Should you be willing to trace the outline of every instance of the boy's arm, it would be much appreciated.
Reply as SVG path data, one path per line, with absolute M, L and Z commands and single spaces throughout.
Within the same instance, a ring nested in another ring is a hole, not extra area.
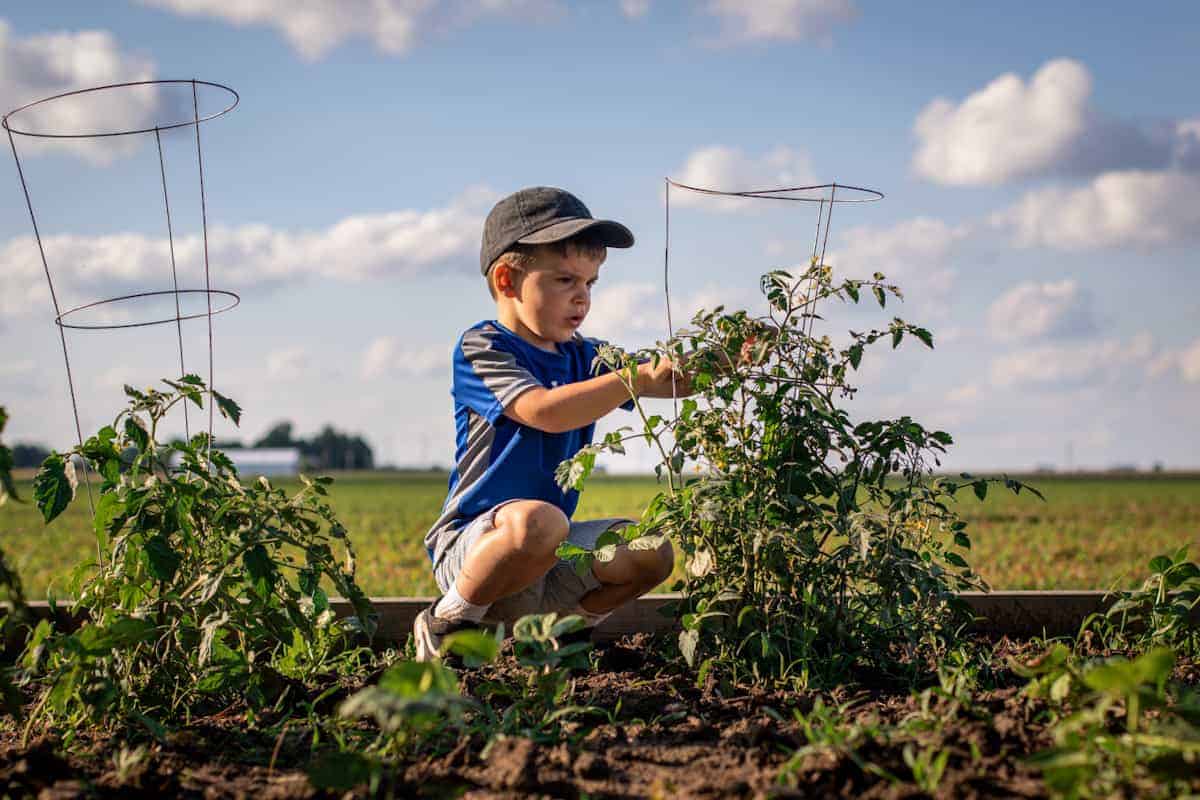
M 583 427 L 596 421 L 629 400 L 629 392 L 617 373 L 610 372 L 595 377 L 550 389 L 542 387 L 531 388 L 521 393 L 505 407 L 504 414 L 519 423 L 551 433 L 560 433 Z M 672 396 L 671 362 L 663 357 L 656 367 L 649 363 L 639 364 L 634 383 L 634 391 L 638 396 L 663 398 Z M 676 372 L 674 396 L 682 397 L 692 393 L 690 383 L 685 376 Z

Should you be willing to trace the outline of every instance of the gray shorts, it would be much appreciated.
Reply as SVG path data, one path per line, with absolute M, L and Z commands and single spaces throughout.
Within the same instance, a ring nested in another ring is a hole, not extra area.
M 570 562 L 559 560 L 548 572 L 524 590 L 503 598 L 492 604 L 485 619 L 489 623 L 503 622 L 509 626 L 523 615 L 555 612 L 564 615 L 576 610 L 582 597 L 602 585 L 589 568 L 581 577 Z M 446 593 L 453 584 L 464 563 L 467 554 L 478 538 L 495 527 L 495 513 L 508 502 L 499 504 L 470 522 L 445 552 L 441 560 L 434 569 L 434 578 L 441 592 Z M 634 524 L 633 520 L 622 518 L 606 518 L 594 520 L 571 521 L 567 541 L 588 549 L 593 549 L 600 535 L 611 528 Z

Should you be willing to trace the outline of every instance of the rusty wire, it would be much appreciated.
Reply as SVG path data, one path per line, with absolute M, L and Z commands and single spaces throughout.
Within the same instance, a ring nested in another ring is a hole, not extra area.
M 836 183 L 769 189 L 734 191 L 692 186 L 675 181 L 668 177 L 665 180 L 665 199 L 664 289 L 667 309 L 668 340 L 674 335 L 674 329 L 670 301 L 669 267 L 670 257 L 670 195 L 672 187 L 708 196 L 813 203 L 819 204 L 812 251 L 812 265 L 824 265 L 832 217 L 833 207 L 839 204 L 876 202 L 884 198 L 884 194 L 878 190 Z M 817 299 L 815 274 L 809 280 L 804 292 L 804 301 L 802 307 L 802 330 L 806 337 L 810 337 L 816 317 L 815 311 Z M 675 415 L 678 416 L 677 389 L 673 374 L 672 393 Z
M 22 105 L 0 118 L 0 124 L 7 132 L 55 312 L 54 320 L 59 331 L 78 443 L 82 447 L 83 441 L 76 387 L 65 333 L 66 329 L 106 330 L 149 326 L 175 322 L 181 373 L 186 371 L 181 322 L 189 319 L 206 318 L 208 323 L 209 399 L 208 452 L 213 438 L 213 413 L 214 367 L 212 317 L 238 305 L 240 298 L 235 293 L 213 288 L 211 284 L 207 229 L 207 209 L 200 124 L 227 114 L 239 104 L 240 98 L 235 90 L 222 84 L 195 79 L 177 80 L 161 79 L 110 84 L 60 93 Z M 55 287 L 14 135 L 42 139 L 96 139 L 154 133 L 157 147 L 167 228 L 173 290 L 142 292 L 90 302 L 63 312 Z M 76 97 L 109 91 L 129 90 L 134 87 L 186 86 L 190 84 L 192 97 L 191 119 L 161 122 L 152 126 L 108 131 L 39 131 L 13 125 L 17 116 L 32 109 Z M 201 205 L 205 285 L 203 289 L 180 289 L 175 260 L 173 226 L 161 136 L 161 131 L 190 127 L 195 129 Z M 69 316 L 81 311 L 118 302 L 156 296 L 174 296 L 175 315 L 146 322 L 128 323 L 79 324 L 66 321 Z M 227 93 L 232 100 L 216 112 L 201 117 L 199 110 L 198 86 L 204 86 Z M 185 315 L 180 311 L 180 296 L 189 294 L 204 294 L 208 303 L 205 312 Z M 84 476 L 93 515 L 95 509 L 88 464 L 84 458 Z M 230 298 L 231 302 L 215 311 L 211 302 L 214 295 Z M 185 403 L 185 433 L 191 438 Z

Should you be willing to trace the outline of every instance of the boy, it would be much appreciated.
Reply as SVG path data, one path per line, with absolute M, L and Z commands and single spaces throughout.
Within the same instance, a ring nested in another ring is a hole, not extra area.
M 563 540 L 591 549 L 602 532 L 632 523 L 619 518 L 571 522 L 578 498 L 577 491 L 562 492 L 554 480 L 555 467 L 591 441 L 595 421 L 619 406 L 631 411 L 633 404 L 619 376 L 603 369 L 593 377 L 591 369 L 598 342 L 576 332 L 590 309 L 590 292 L 609 247 L 631 248 L 634 236 L 623 224 L 595 219 L 581 200 L 561 189 L 534 186 L 517 192 L 497 202 L 484 224 L 480 265 L 497 308 L 496 319 L 477 323 L 462 335 L 453 353 L 453 389 L 457 434 L 456 462 L 442 513 L 424 538 L 442 597 L 418 616 L 414 625 L 418 661 L 436 658 L 444 635 L 479 625 L 485 619 L 510 624 L 524 614 L 553 612 L 582 615 L 589 632 L 616 607 L 652 589 L 671 574 L 674 554 L 668 542 L 655 551 L 631 551 L 622 546 L 610 562 L 597 563 L 582 577 L 554 554 Z M 691 387 L 668 359 L 640 365 L 634 387 L 641 397 L 665 397 L 686 395 Z

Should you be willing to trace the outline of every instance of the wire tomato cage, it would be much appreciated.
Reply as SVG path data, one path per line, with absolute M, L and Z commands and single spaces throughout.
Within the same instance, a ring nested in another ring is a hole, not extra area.
M 663 275 L 668 334 L 668 339 L 675 334 L 671 310 L 669 277 L 671 233 L 671 189 L 720 198 L 737 198 L 815 204 L 818 211 L 811 255 L 811 264 L 824 264 L 834 206 L 844 204 L 859 204 L 876 202 L 884 198 L 884 193 L 874 189 L 841 184 L 835 182 L 816 185 L 737 191 L 687 185 L 666 177 L 664 199 L 664 268 Z M 816 316 L 816 275 L 808 280 L 802 308 L 803 333 L 810 337 Z M 672 372 L 672 399 L 678 417 L 678 404 L 674 376 Z
M 232 291 L 213 288 L 211 281 L 201 125 L 231 112 L 241 100 L 236 90 L 222 84 L 195 79 L 177 80 L 162 79 L 111 84 L 65 92 L 28 103 L 6 113 L 0 121 L 8 136 L 52 302 L 59 333 L 78 442 L 83 443 L 75 379 L 72 373 L 66 330 L 108 330 L 176 324 L 180 374 L 186 374 L 182 327 L 185 320 L 202 319 L 207 320 L 208 368 L 208 456 L 213 438 L 214 402 L 213 316 L 237 307 L 241 298 Z M 92 140 L 153 135 L 157 149 L 173 289 L 139 292 L 92 301 L 65 310 L 61 307 L 16 142 L 18 136 L 36 140 Z M 194 131 L 203 246 L 204 288 L 180 288 L 176 259 L 174 229 L 162 138 L 163 131 L 192 127 Z M 94 130 L 61 130 L 42 124 L 48 119 L 71 119 L 70 104 L 81 100 L 105 102 L 110 107 L 120 107 L 120 101 L 153 95 L 157 99 L 160 89 L 190 89 L 190 114 L 186 113 L 186 101 L 173 107 L 155 109 L 165 117 L 154 124 L 108 129 L 104 125 Z M 175 314 L 137 322 L 83 322 L 78 319 L 82 312 L 129 302 L 138 302 L 161 297 L 174 298 Z M 202 88 L 206 95 L 215 92 L 225 98 L 217 111 L 201 116 L 199 96 Z M 205 311 L 183 314 L 180 298 L 201 295 L 206 303 Z M 84 459 L 84 477 L 93 514 L 95 509 L 87 463 Z M 187 404 L 183 403 L 185 434 L 191 438 Z

